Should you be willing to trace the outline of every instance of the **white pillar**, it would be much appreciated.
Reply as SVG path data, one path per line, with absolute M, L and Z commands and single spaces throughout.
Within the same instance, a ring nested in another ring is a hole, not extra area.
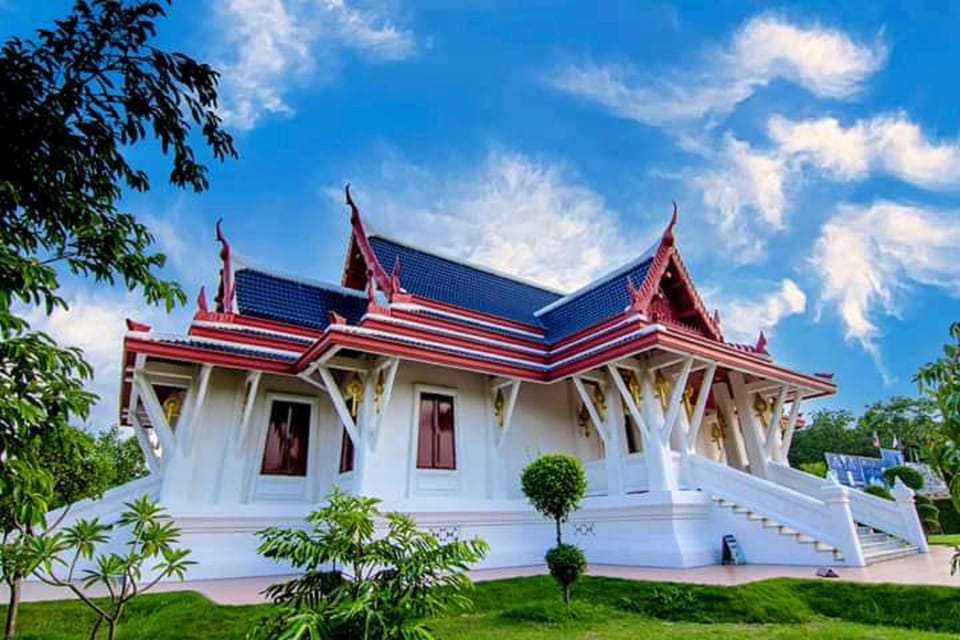
M 625 491 L 623 476 L 624 437 L 624 427 L 625 419 L 623 411 L 623 403 L 613 381 L 608 372 L 604 392 L 606 407 L 607 405 L 604 451 L 607 475 L 607 495 L 616 496 L 624 495 Z
M 726 384 L 721 382 L 713 386 L 714 397 L 717 403 L 718 421 L 722 420 L 722 424 L 725 424 L 723 444 L 728 466 L 744 471 L 747 471 L 748 461 L 742 435 L 735 409 Z
M 928 550 L 928 544 L 915 505 L 915 492 L 905 485 L 902 480 L 898 477 L 895 482 L 892 492 L 907 532 L 907 540 L 925 554 Z
M 728 375 L 733 393 L 733 397 L 736 407 L 750 465 L 750 474 L 763 478 L 767 478 L 767 458 L 762 428 L 753 408 L 753 394 L 748 392 L 742 374 L 732 370 Z
M 853 566 L 865 566 L 865 560 L 859 542 L 857 531 L 857 526 L 853 518 L 850 507 L 849 490 L 838 482 L 836 476 L 831 473 L 827 477 L 820 490 L 820 497 L 829 509 L 831 516 L 831 522 L 834 528 L 834 537 L 846 563 Z
M 655 385 L 652 373 L 647 369 L 640 377 L 642 400 L 640 410 L 647 428 L 643 433 L 644 459 L 647 467 L 649 491 L 674 491 L 678 489 L 677 477 L 668 443 L 663 442 L 662 435 L 665 423 L 665 417 Z

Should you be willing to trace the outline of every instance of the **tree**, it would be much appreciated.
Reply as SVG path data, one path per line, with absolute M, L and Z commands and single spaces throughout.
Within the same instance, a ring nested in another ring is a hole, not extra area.
M 125 189 L 142 192 L 150 189 L 148 173 L 133 164 L 131 149 L 153 142 L 171 162 L 168 180 L 177 187 L 203 191 L 208 187 L 207 167 L 197 159 L 192 144 L 200 141 L 218 161 L 237 156 L 231 136 L 222 128 L 218 111 L 218 75 L 212 68 L 180 53 L 165 51 L 154 44 L 157 23 L 164 15 L 165 0 L 76 0 L 69 14 L 31 39 L 11 38 L 0 50 L 0 503 L 36 490 L 32 522 L 20 522 L 22 531 L 38 530 L 51 499 L 42 462 L 32 454 L 36 439 L 76 418 L 85 419 L 95 397 L 82 388 L 92 371 L 77 349 L 63 348 L 45 334 L 31 330 L 20 311 L 35 305 L 47 313 L 68 306 L 59 289 L 63 273 L 141 291 L 148 302 L 171 307 L 186 300 L 182 288 L 159 275 L 166 258 L 153 250 L 153 236 L 135 216 L 119 207 Z M 17 603 L 11 599 L 5 636 L 12 637 Z
M 303 573 L 300 577 L 268 588 L 265 593 L 275 604 L 275 613 L 260 622 L 250 635 L 255 638 L 270 639 L 283 638 L 392 640 L 396 638 L 429 640 L 432 636 L 423 621 L 452 607 L 467 607 L 470 603 L 465 593 L 472 585 L 465 572 L 486 554 L 489 545 L 477 538 L 465 541 L 456 540 L 442 544 L 431 534 L 419 531 L 410 516 L 396 513 L 381 514 L 377 507 L 380 501 L 369 497 L 347 495 L 336 489 L 324 499 L 327 505 L 308 515 L 309 530 L 270 528 L 258 532 L 262 542 L 257 551 L 266 557 L 289 564 Z M 381 537 L 376 534 L 376 520 L 386 519 L 386 530 Z
M 857 423 L 857 429 L 865 435 L 872 437 L 875 432 L 883 444 L 890 445 L 896 439 L 908 460 L 920 461 L 928 447 L 930 439 L 939 428 L 933 404 L 925 397 L 913 398 L 901 396 L 896 396 L 886 400 L 873 403 L 866 408 Z
M 46 584 L 69 589 L 97 615 L 90 637 L 95 638 L 102 623 L 107 623 L 108 639 L 115 640 L 119 621 L 127 604 L 137 596 L 149 590 L 165 578 L 176 577 L 182 580 L 188 567 L 196 563 L 187 559 L 190 550 L 177 547 L 180 531 L 155 502 L 145 496 L 126 504 L 117 522 L 116 527 L 128 529 L 127 553 L 97 552 L 97 547 L 108 542 L 113 525 L 82 519 L 60 532 L 31 540 L 30 551 L 37 565 L 34 575 Z M 105 602 L 92 599 L 75 582 L 80 562 L 92 560 L 92 568 L 85 570 L 82 582 L 84 590 L 99 584 L 107 589 Z
M 949 488 L 954 507 L 960 509 L 960 322 L 953 322 L 948 331 L 951 341 L 943 346 L 943 355 L 921 367 L 914 378 L 920 391 L 935 406 L 939 419 L 939 428 L 929 437 L 929 453 L 932 465 L 939 470 Z
M 547 551 L 545 558 L 551 574 L 561 587 L 564 603 L 569 606 L 571 586 L 585 570 L 586 560 L 582 550 L 574 545 L 562 543 L 562 524 L 578 506 L 585 493 L 587 485 L 586 476 L 580 460 L 569 454 L 556 453 L 542 456 L 525 467 L 522 473 L 521 482 L 524 493 L 538 512 L 555 520 L 557 545 Z
M 578 506 L 586 491 L 587 484 L 586 475 L 580 462 L 576 457 L 568 454 L 556 453 L 541 456 L 523 469 L 521 477 L 522 490 L 537 511 L 555 521 L 557 546 L 562 544 L 561 525 Z

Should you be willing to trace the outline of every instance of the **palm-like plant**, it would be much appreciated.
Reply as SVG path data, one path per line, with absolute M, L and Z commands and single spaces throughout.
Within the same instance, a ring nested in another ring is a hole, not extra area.
M 441 544 L 433 535 L 418 530 L 410 516 L 396 513 L 382 515 L 378 510 L 379 500 L 361 496 L 350 496 L 336 489 L 326 499 L 326 505 L 307 517 L 310 530 L 269 528 L 259 532 L 262 542 L 258 550 L 264 556 L 288 563 L 305 573 L 299 578 L 269 587 L 264 593 L 279 607 L 274 615 L 262 621 L 250 634 L 256 638 L 287 640 L 303 638 L 428 639 L 432 637 L 423 620 L 452 608 L 467 608 L 471 603 L 465 592 L 472 586 L 465 572 L 486 554 L 488 545 L 479 539 Z M 378 535 L 378 523 L 386 526 Z
M 127 504 L 115 525 L 83 519 L 57 533 L 35 538 L 32 549 L 37 565 L 34 575 L 46 584 L 69 589 L 98 616 L 90 637 L 95 638 L 101 626 L 106 622 L 109 640 L 115 640 L 119 620 L 127 604 L 134 598 L 152 588 L 163 579 L 174 577 L 182 580 L 189 566 L 196 563 L 187 559 L 190 551 L 176 546 L 181 532 L 164 513 L 162 508 L 146 495 Z M 109 552 L 97 553 L 98 547 L 108 542 L 115 527 L 128 530 L 129 537 L 124 553 Z M 100 584 L 107 592 L 106 602 L 93 600 L 85 591 Z M 78 573 L 78 568 L 85 563 L 91 565 Z

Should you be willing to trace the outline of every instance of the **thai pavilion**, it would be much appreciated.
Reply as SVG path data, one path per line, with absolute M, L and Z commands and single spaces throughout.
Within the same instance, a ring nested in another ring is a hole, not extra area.
M 237 262 L 218 224 L 222 270 L 212 306 L 201 289 L 194 318 L 184 335 L 162 334 L 131 320 L 124 340 L 120 422 L 133 428 L 149 464 L 150 476 L 108 492 L 101 500 L 74 505 L 69 517 L 115 517 L 124 502 L 144 493 L 157 498 L 177 522 L 197 562 L 190 578 L 280 574 L 278 566 L 257 556 L 255 531 L 270 525 L 297 526 L 333 486 L 383 499 L 385 509 L 407 512 L 442 540 L 479 535 L 492 545 L 485 567 L 539 565 L 552 541 L 552 525 L 531 509 L 518 486 L 521 469 L 540 454 L 559 451 L 576 454 L 588 472 L 588 497 L 566 525 L 568 539 L 584 548 L 589 563 L 681 567 L 720 563 L 727 535 L 745 562 L 826 566 L 855 566 L 927 550 L 909 488 L 897 486 L 891 502 L 791 469 L 787 458 L 805 400 L 832 394 L 836 389 L 829 375 L 801 373 L 774 362 L 762 333 L 755 345 L 726 342 L 718 314 L 706 311 L 675 243 L 676 213 L 651 250 L 575 292 L 560 293 L 369 232 L 347 190 L 352 229 L 338 285 L 274 273 Z

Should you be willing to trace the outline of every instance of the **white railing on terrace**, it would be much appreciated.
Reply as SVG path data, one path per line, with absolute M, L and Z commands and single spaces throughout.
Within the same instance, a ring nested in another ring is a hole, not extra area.
M 922 550 L 927 551 L 927 545 L 920 521 L 913 504 L 913 497 L 907 493 L 898 493 L 896 502 L 877 497 L 856 489 L 848 488 L 851 514 L 854 521 L 899 537 Z M 771 481 L 807 495 L 817 495 L 823 484 L 823 479 L 778 463 L 770 463 L 768 467 L 768 474 Z
M 846 502 L 839 500 L 826 501 L 778 484 L 773 483 L 713 461 L 699 455 L 691 455 L 690 460 L 695 483 L 704 491 L 727 500 L 797 531 L 823 543 L 831 545 L 840 551 L 848 563 L 855 565 L 864 564 L 856 533 L 855 523 L 849 518 Z

